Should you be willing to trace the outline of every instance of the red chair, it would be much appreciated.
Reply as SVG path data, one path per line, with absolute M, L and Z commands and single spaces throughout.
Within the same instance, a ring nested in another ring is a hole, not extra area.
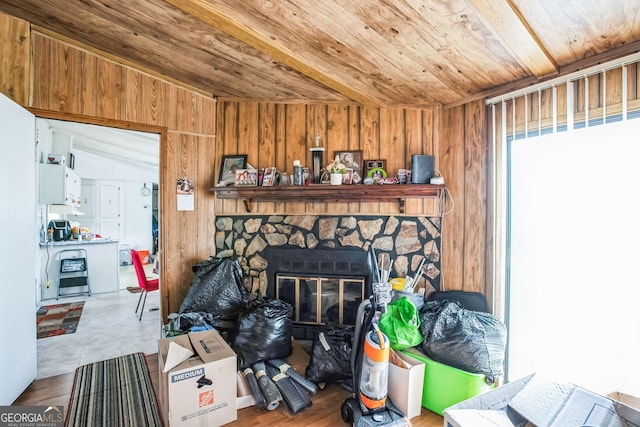
M 148 280 L 138 253 L 137 251 L 132 249 L 131 252 L 131 257 L 136 273 L 138 281 L 139 286 L 142 290 L 135 312 L 136 314 L 142 300 L 142 307 L 140 314 L 139 320 L 141 320 L 144 311 L 144 307 L 146 302 L 146 297 L 148 292 L 155 291 L 159 289 L 159 278 Z M 144 295 L 144 302 L 143 300 Z

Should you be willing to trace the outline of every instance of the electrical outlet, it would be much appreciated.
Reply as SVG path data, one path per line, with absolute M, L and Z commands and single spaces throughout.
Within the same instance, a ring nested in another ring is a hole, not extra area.
M 46 287 L 49 288 L 50 286 L 50 282 L 47 280 L 45 283 Z

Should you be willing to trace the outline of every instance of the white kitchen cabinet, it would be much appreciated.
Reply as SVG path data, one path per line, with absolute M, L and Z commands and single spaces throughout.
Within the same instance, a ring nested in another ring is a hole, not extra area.
M 81 206 L 81 181 L 76 173 L 65 165 L 40 163 L 39 166 L 39 203 L 44 204 L 66 205 L 78 208 Z

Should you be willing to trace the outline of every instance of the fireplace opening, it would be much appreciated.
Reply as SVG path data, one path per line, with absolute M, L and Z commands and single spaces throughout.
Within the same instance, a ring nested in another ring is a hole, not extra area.
M 297 339 L 312 339 L 316 329 L 324 324 L 351 325 L 355 324 L 357 309 L 361 302 L 371 294 L 372 273 L 367 263 L 367 252 L 359 250 L 331 249 L 333 250 L 290 248 L 268 248 L 265 254 L 268 262 L 267 275 L 267 296 L 288 301 L 294 308 L 293 336 Z

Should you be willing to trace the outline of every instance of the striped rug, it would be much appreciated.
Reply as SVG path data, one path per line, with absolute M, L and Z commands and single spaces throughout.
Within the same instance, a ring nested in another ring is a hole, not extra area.
M 82 366 L 76 369 L 65 426 L 87 427 L 92 426 L 115 427 L 146 427 L 161 426 L 158 406 L 143 353 L 137 353 L 115 358 Z

